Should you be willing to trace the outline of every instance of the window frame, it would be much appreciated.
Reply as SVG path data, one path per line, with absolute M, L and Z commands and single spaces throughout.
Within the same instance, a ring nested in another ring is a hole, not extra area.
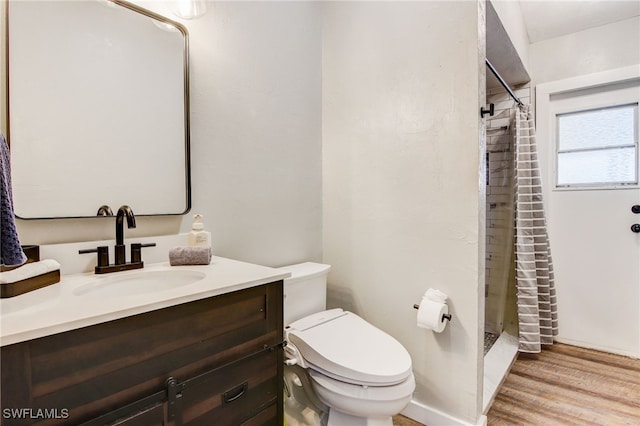
M 603 106 L 582 108 L 574 108 L 564 111 L 556 111 L 554 114 L 554 127 L 555 149 L 554 160 L 555 164 L 554 171 L 554 190 L 604 189 L 634 188 L 640 186 L 640 158 L 639 151 L 640 147 L 639 140 L 639 102 L 633 101 L 631 102 L 614 102 Z M 633 110 L 633 141 L 632 143 L 584 148 L 560 149 L 560 128 L 559 121 L 562 116 L 576 115 L 584 113 L 614 109 L 621 109 L 631 107 Z M 559 179 L 560 175 L 559 171 L 560 155 L 570 153 L 582 153 L 600 151 L 609 151 L 617 149 L 627 149 L 632 147 L 635 152 L 634 158 L 635 180 L 626 182 L 598 182 L 568 183 L 560 184 Z

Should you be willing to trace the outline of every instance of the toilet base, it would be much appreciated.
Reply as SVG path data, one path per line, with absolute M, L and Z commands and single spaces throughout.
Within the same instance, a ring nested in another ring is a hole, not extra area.
M 392 417 L 372 418 L 357 417 L 346 414 L 331 408 L 329 411 L 327 426 L 393 426 L 393 422 Z

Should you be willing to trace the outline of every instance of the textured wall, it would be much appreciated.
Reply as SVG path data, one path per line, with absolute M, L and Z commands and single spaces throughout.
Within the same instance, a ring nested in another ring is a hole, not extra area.
M 484 106 L 484 37 L 480 37 L 478 5 L 474 2 L 341 2 L 325 3 L 323 33 L 323 108 L 324 260 L 333 266 L 330 274 L 329 303 L 351 309 L 400 340 L 411 353 L 417 381 L 415 401 L 473 424 L 477 421 L 481 408 L 481 345 L 484 268 L 484 176 L 479 176 L 481 131 L 479 92 Z M 412 307 L 430 286 L 449 294 L 453 321 L 441 335 L 416 327 L 416 312 Z

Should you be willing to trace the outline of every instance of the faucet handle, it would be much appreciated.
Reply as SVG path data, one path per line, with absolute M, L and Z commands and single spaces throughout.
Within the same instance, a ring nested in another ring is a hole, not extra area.
M 108 246 L 100 246 L 93 249 L 89 249 L 79 250 L 79 254 L 97 253 L 97 267 L 109 266 L 109 255 Z
M 148 247 L 155 247 L 157 243 L 147 243 L 143 244 L 139 243 L 132 243 L 131 246 L 131 263 L 135 263 L 142 262 L 141 253 L 141 248 Z

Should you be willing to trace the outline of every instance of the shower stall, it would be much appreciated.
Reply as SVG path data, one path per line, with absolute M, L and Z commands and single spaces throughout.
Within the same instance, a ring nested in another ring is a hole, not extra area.
M 517 318 L 515 308 L 514 230 L 514 141 L 515 133 L 514 118 L 517 101 L 502 87 L 487 88 L 487 104 L 494 104 L 494 116 L 487 117 L 486 124 L 486 245 L 485 294 L 485 353 L 504 330 L 517 334 Z M 530 87 L 528 83 L 516 87 L 518 101 L 528 103 L 531 96 Z
M 485 318 L 483 406 L 486 412 L 498 388 L 509 370 L 518 350 L 518 321 L 516 299 L 516 286 L 514 248 L 514 183 L 515 161 L 515 115 L 518 103 L 530 104 L 531 98 L 530 84 L 526 83 L 510 87 L 487 60 L 487 105 L 493 104 L 493 115 L 485 116 L 486 132 L 486 229 L 485 268 Z
M 514 336 L 518 336 L 514 255 L 514 225 L 515 115 L 518 104 L 531 104 L 532 95 L 529 75 L 498 16 L 491 2 L 486 0 L 486 105 L 494 104 L 492 113 L 484 113 L 486 133 L 486 230 L 485 265 L 485 356 L 504 330 Z

